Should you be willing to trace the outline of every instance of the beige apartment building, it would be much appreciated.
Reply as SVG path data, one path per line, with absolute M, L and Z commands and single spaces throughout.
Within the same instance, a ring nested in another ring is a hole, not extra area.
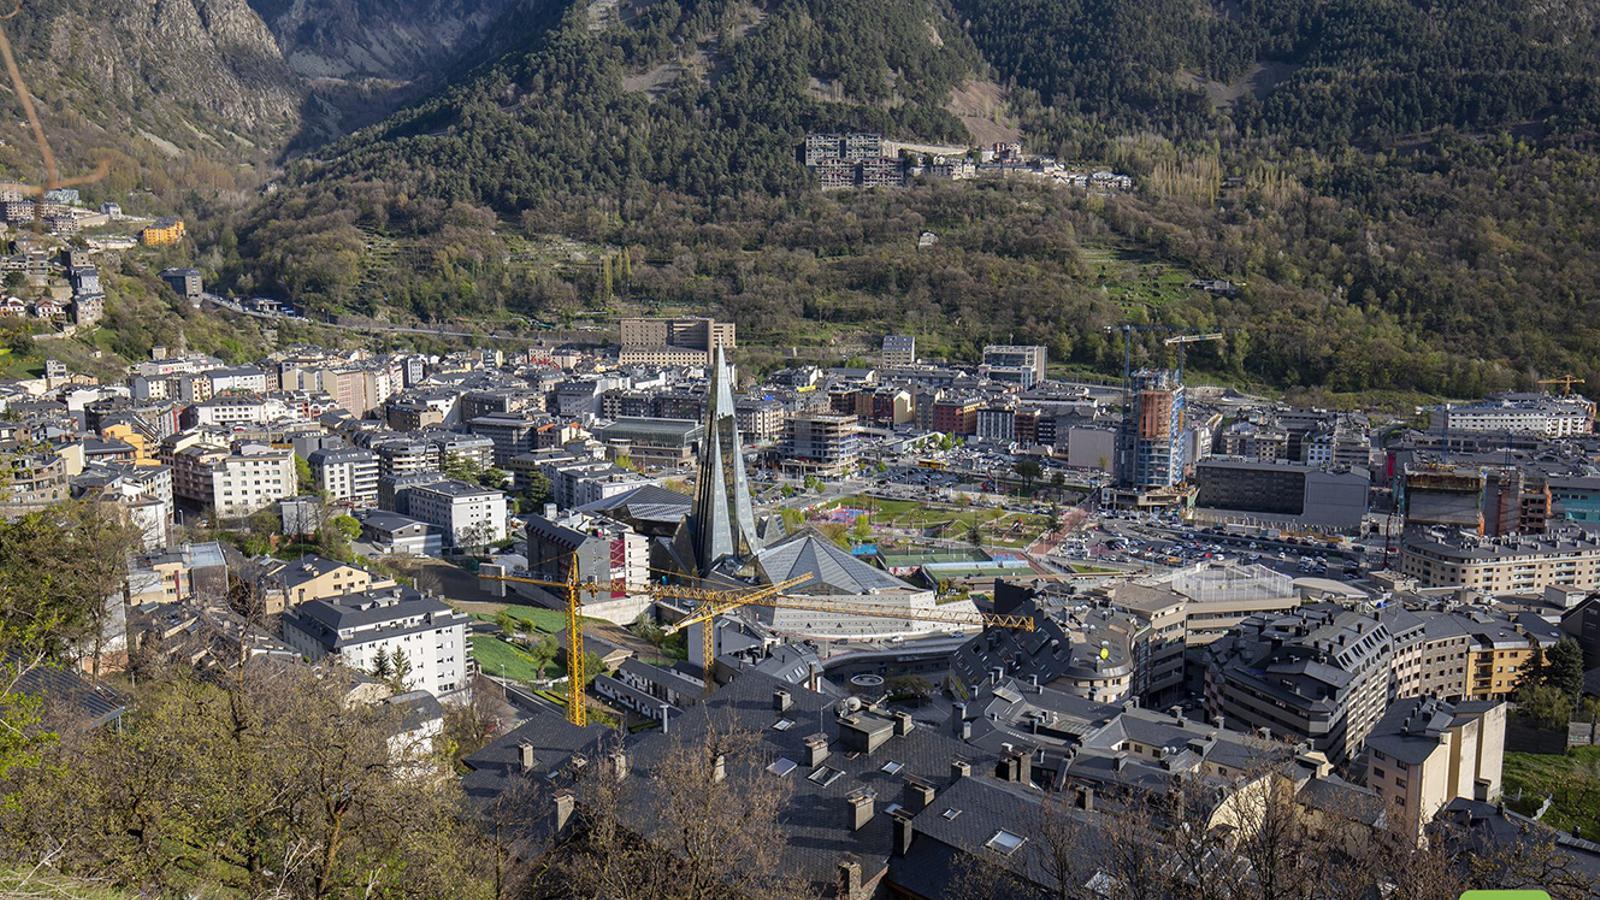
M 619 364 L 702 366 L 710 364 L 712 352 L 717 348 L 731 349 L 735 347 L 735 324 L 704 317 L 683 318 L 625 318 L 621 320 Z
M 1422 697 L 1395 701 L 1366 739 L 1366 785 L 1380 794 L 1390 828 L 1417 841 L 1439 810 L 1459 797 L 1494 803 L 1501 793 L 1506 716 L 1506 705 L 1497 701 L 1477 701 L 1452 704 L 1435 698 Z
M 1588 589 L 1600 588 L 1600 541 L 1577 529 L 1542 535 L 1519 535 L 1496 538 L 1418 535 L 1406 539 L 1401 546 L 1400 573 L 1416 579 L 1421 587 L 1458 586 L 1491 594 L 1534 594 L 1553 584 Z
M 268 563 L 255 581 L 267 614 L 275 615 L 308 602 L 338 597 L 342 595 L 395 586 L 392 579 L 375 575 L 364 568 L 314 555 L 309 555 L 293 561 L 274 560 Z

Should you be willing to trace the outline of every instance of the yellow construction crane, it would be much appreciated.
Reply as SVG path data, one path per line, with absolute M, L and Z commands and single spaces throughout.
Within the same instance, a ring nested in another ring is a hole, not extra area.
M 1585 380 L 1568 374 L 1560 377 L 1538 380 L 1537 383 L 1541 385 L 1556 385 L 1558 384 L 1562 386 L 1562 395 L 1567 396 L 1571 394 L 1573 385 L 1581 385 L 1585 384 Z
M 568 579 L 563 581 L 499 574 L 478 574 L 481 580 L 532 585 L 557 591 L 565 600 L 567 620 L 569 690 L 567 700 L 567 718 L 573 725 L 584 726 L 587 720 L 582 691 L 586 680 L 586 664 L 581 617 L 580 594 L 627 593 L 646 594 L 655 599 L 669 598 L 695 600 L 702 609 L 712 605 L 727 609 L 754 602 L 810 580 L 809 574 L 759 587 L 734 587 L 719 589 L 669 584 L 649 584 L 631 589 L 620 579 L 601 582 L 579 582 L 577 560 L 571 559 L 568 565 Z M 714 653 L 714 635 L 709 628 L 705 635 L 706 659 L 711 660 Z M 714 682 L 708 677 L 708 691 Z
M 610 593 L 615 587 L 613 582 L 595 582 L 583 583 L 578 580 L 578 566 L 575 558 L 569 561 L 567 579 L 562 581 L 532 578 L 523 576 L 479 574 L 481 580 L 534 585 L 558 591 L 564 596 L 566 608 L 568 645 L 567 649 L 569 681 L 567 703 L 567 719 L 574 725 L 583 726 L 587 723 L 586 707 L 583 700 L 583 689 L 586 679 L 586 665 L 583 635 L 580 623 L 580 593 Z
M 1163 341 L 1165 346 L 1176 346 L 1178 355 L 1177 374 L 1181 383 L 1185 359 L 1185 348 L 1187 344 L 1221 340 L 1225 337 L 1225 333 L 1206 333 L 1198 334 L 1180 335 L 1168 338 Z
M 646 591 L 655 599 L 671 598 L 697 601 L 697 608 L 689 617 L 665 629 L 666 634 L 676 633 L 694 622 L 705 621 L 709 624 L 702 631 L 702 659 L 705 670 L 705 689 L 708 694 L 714 689 L 715 681 L 711 672 L 715 657 L 715 627 L 711 621 L 716 615 L 747 605 L 771 605 L 783 591 L 807 582 L 813 577 L 809 573 L 759 587 L 712 588 L 667 584 L 651 585 Z

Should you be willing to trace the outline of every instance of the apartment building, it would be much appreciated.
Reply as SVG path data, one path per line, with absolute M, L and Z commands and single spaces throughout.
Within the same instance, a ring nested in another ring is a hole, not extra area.
M 1392 665 L 1391 694 L 1398 698 L 1430 696 L 1448 700 L 1466 699 L 1470 694 L 1469 659 L 1475 641 L 1459 615 L 1450 612 L 1426 610 L 1414 611 L 1397 604 L 1391 604 L 1377 614 L 1394 637 L 1395 647 Z
M 291 417 L 291 409 L 281 399 L 263 396 L 241 395 L 237 396 L 218 396 L 194 404 L 185 411 L 184 418 L 189 427 L 210 428 L 236 428 L 267 424 Z
M 235 450 L 197 441 L 174 451 L 171 457 L 174 498 L 212 511 L 220 519 L 243 518 L 295 494 L 297 486 L 293 452 L 259 444 L 241 444 Z
M 1401 543 L 1400 573 L 1415 579 L 1423 587 L 1457 586 L 1492 594 L 1536 594 L 1552 584 L 1591 590 L 1600 586 L 1600 539 L 1578 528 L 1565 528 L 1545 534 L 1513 535 L 1492 538 L 1437 531 L 1412 533 Z
M 747 444 L 774 442 L 781 438 L 785 416 L 783 405 L 775 400 L 753 399 L 738 399 L 735 405 L 735 421 L 741 436 Z
M 705 366 L 710 364 L 713 351 L 717 348 L 732 349 L 737 345 L 735 324 L 702 317 L 685 318 L 625 318 L 621 320 L 619 363 L 625 365 Z
M 1393 640 L 1384 623 L 1370 615 L 1329 604 L 1314 604 L 1291 613 L 1247 618 L 1236 630 L 1206 646 L 1205 701 L 1209 716 L 1225 720 L 1231 728 L 1267 729 L 1275 737 L 1306 742 L 1336 763 L 1352 758 L 1385 711 L 1388 702 Z
M 123 510 L 130 524 L 140 529 L 145 550 L 155 550 L 167 547 L 174 515 L 174 504 L 172 470 L 164 465 L 139 465 L 128 462 L 91 462 L 71 483 L 72 496 L 113 503 Z
M 890 334 L 885 336 L 883 340 L 881 354 L 881 362 L 884 368 L 888 369 L 913 366 L 917 360 L 916 341 L 914 336 Z
M 1506 705 L 1497 701 L 1452 703 L 1429 696 L 1395 701 L 1366 738 L 1365 785 L 1379 793 L 1389 828 L 1414 840 L 1421 840 L 1424 830 L 1440 810 L 1457 798 L 1493 803 L 1501 796 L 1506 716 Z
M 400 477 L 424 472 L 437 471 L 436 457 L 426 442 L 408 437 L 386 438 L 374 442 L 371 448 L 378 456 L 380 477 Z
M 518 455 L 529 452 L 535 448 L 537 430 L 550 419 L 543 414 L 501 413 L 474 417 L 467 422 L 472 434 L 488 439 L 492 444 L 493 465 L 505 467 Z
M 1024 373 L 1018 381 L 1025 390 L 1046 380 L 1048 348 L 1042 345 L 988 345 L 983 348 L 982 365 L 985 370 L 991 370 L 991 376 L 999 380 L 1014 380 L 1005 376 L 1014 373 Z
M 443 529 L 447 545 L 458 547 L 480 547 L 503 540 L 506 536 L 506 496 L 500 491 L 481 487 L 454 479 L 447 479 L 411 488 L 407 493 L 407 515 Z
M 9 470 L 0 481 L 5 490 L 0 495 L 0 510 L 21 512 L 39 508 L 69 499 L 69 484 L 66 463 L 61 455 L 52 452 L 17 453 L 9 458 Z
M 404 587 L 388 587 L 307 602 L 283 615 L 282 626 L 285 641 L 312 661 L 332 656 L 348 667 L 363 672 L 373 672 L 380 656 L 392 661 L 399 655 L 410 669 L 403 685 L 409 690 L 425 690 L 439 697 L 466 687 L 467 658 L 466 629 L 469 619 L 441 602 Z
M 934 431 L 957 436 L 972 435 L 976 433 L 978 412 L 983 406 L 983 402 L 975 398 L 942 397 L 933 401 L 931 425 Z
M 1446 405 L 1432 410 L 1432 423 L 1435 429 L 1459 432 L 1484 432 L 1532 434 L 1555 438 L 1593 433 L 1595 409 L 1593 402 L 1580 396 L 1560 397 L 1541 394 L 1502 394 L 1476 403 L 1460 405 Z
M 394 580 L 373 573 L 361 567 L 311 554 L 295 560 L 264 559 L 255 579 L 256 588 L 268 615 L 275 615 L 313 601 L 335 598 L 350 594 L 394 586 Z
M 366 449 L 353 448 L 315 450 L 306 458 L 317 486 L 330 500 L 358 508 L 375 507 L 378 499 L 378 481 L 380 474 L 380 460 L 378 454 Z
M 787 421 L 780 451 L 784 466 L 795 470 L 828 474 L 840 474 L 853 470 L 859 459 L 858 419 L 854 416 L 825 413 L 801 413 L 793 416 Z

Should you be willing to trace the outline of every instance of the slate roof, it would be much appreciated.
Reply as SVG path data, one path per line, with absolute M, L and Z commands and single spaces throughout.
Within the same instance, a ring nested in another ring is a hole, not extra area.
M 341 649 L 353 643 L 364 643 L 393 635 L 434 630 L 456 624 L 463 624 L 468 620 L 440 601 L 429 598 L 410 588 L 390 587 L 371 591 L 343 595 L 304 603 L 282 617 L 285 627 L 292 626 L 317 640 L 329 650 Z M 390 623 L 418 616 L 423 617 L 422 623 L 414 626 L 397 625 L 380 627 Z M 343 638 L 337 633 L 344 629 L 358 629 L 352 638 Z
M 1082 824 L 1073 834 L 1081 840 L 1084 871 L 1092 874 L 1092 861 L 1106 857 L 1109 846 L 1105 834 L 1095 824 L 1090 814 L 1057 806 L 1043 813 L 1038 795 L 1007 784 L 976 778 L 959 779 L 937 796 L 933 804 L 912 819 L 914 833 L 907 854 L 891 858 L 889 880 L 895 886 L 924 897 L 941 897 L 966 877 L 972 877 L 972 865 L 964 859 L 974 859 L 1002 867 L 1015 876 L 1056 895 L 1057 881 L 1043 863 L 1044 855 L 1052 851 L 1042 849 L 1038 835 L 1043 815 L 1063 816 Z M 1026 839 L 1022 846 L 1008 855 L 986 846 L 1001 828 Z M 1004 885 L 994 884 L 995 897 L 1010 893 Z M 1071 895 L 1091 896 L 1082 884 Z
M 1476 708 L 1459 710 L 1450 703 L 1430 697 L 1415 697 L 1398 700 L 1391 704 L 1366 739 L 1367 749 L 1380 751 L 1389 757 L 1414 765 L 1422 763 L 1437 750 L 1449 728 L 1461 718 L 1472 718 L 1483 710 Z
M 974 777 L 994 769 L 995 757 L 945 734 L 934 724 L 918 721 L 908 735 L 891 737 L 873 753 L 848 753 L 840 742 L 840 723 L 830 698 L 749 670 L 701 704 L 673 719 L 668 733 L 648 732 L 634 737 L 629 746 L 630 770 L 639 777 L 626 797 L 642 832 L 651 829 L 653 797 L 645 790 L 645 780 L 679 740 L 694 744 L 712 727 L 723 730 L 735 724 L 759 736 L 759 753 L 728 761 L 730 777 L 776 778 L 766 767 L 780 757 L 800 764 L 785 777 L 793 789 L 780 823 L 786 837 L 783 860 L 785 870 L 809 881 L 817 895 L 832 891 L 839 863 L 846 854 L 854 854 L 861 864 L 864 884 L 879 876 L 887 866 L 892 842 L 892 826 L 886 810 L 890 803 L 907 804 L 906 777 L 917 776 L 941 791 L 951 783 L 951 763 L 957 759 L 970 759 Z M 819 729 L 828 737 L 830 753 L 823 764 L 843 773 L 829 784 L 810 780 L 804 740 Z M 875 792 L 875 815 L 860 830 L 850 831 L 846 796 L 865 787 Z M 774 690 L 788 689 L 793 705 L 780 713 L 773 705 Z M 882 770 L 891 760 L 903 766 L 895 775 Z M 772 727 L 781 718 L 795 724 L 782 732 Z
M 689 496 L 654 485 L 646 485 L 617 495 L 580 506 L 576 511 L 588 514 L 600 514 L 621 515 L 637 521 L 650 521 L 673 524 L 682 521 L 688 513 L 693 499 Z
M 46 715 L 66 715 L 76 724 L 86 728 L 97 728 L 120 718 L 127 709 L 127 701 L 121 694 L 105 686 L 92 684 L 75 671 L 51 666 L 38 666 L 23 674 L 15 686 L 19 693 L 40 699 L 45 707 Z
M 812 576 L 810 580 L 798 586 L 794 593 L 837 593 L 862 594 L 898 590 L 916 590 L 911 586 L 890 574 L 856 558 L 813 529 L 807 528 L 759 551 L 754 558 L 755 564 L 769 582 L 777 582 L 807 574 Z
M 463 787 L 468 800 L 478 805 L 490 802 L 511 787 L 516 780 L 531 778 L 536 782 L 548 781 L 565 766 L 575 752 L 594 757 L 596 748 L 612 729 L 602 725 L 592 725 L 581 728 L 568 723 L 562 713 L 538 709 L 526 722 L 462 760 L 469 772 L 463 777 Z M 536 766 L 528 776 L 521 773 L 519 745 L 525 741 L 533 745 Z

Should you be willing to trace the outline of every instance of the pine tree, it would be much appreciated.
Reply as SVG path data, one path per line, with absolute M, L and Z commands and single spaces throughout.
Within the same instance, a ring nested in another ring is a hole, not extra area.
M 392 673 L 388 679 L 389 685 L 397 692 L 407 690 L 407 680 L 412 671 L 412 666 L 404 650 L 400 648 L 396 648 L 392 655 Z
M 391 676 L 393 671 L 390 659 L 387 653 L 381 647 L 378 652 L 372 668 L 371 674 L 378 679 L 387 681 Z

